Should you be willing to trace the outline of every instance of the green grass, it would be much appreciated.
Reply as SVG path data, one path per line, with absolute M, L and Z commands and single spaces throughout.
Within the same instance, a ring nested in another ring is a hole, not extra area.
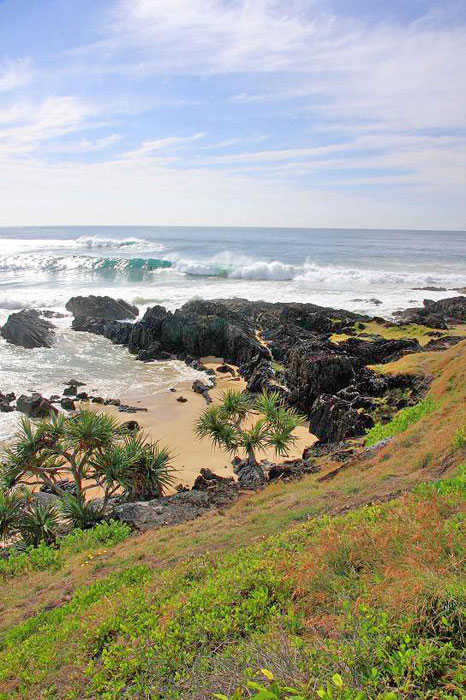
M 369 699 L 409 698 L 450 700 L 461 697 L 464 599 L 460 565 L 462 549 L 461 510 L 465 494 L 465 468 L 453 478 L 436 485 L 423 486 L 399 501 L 364 507 L 334 519 L 326 516 L 297 525 L 284 532 L 229 553 L 207 553 L 163 569 L 134 564 L 75 591 L 72 597 L 50 610 L 44 610 L 5 630 L 0 643 L 0 698 L 170 698 L 209 698 L 214 691 L 233 698 L 250 697 L 262 667 L 280 679 L 276 696 L 261 694 L 254 697 L 287 698 L 282 686 L 294 687 L 304 700 L 314 700 L 321 688 L 325 698 Z M 266 679 L 258 683 L 270 694 L 273 682 Z
M 385 439 L 405 431 L 412 425 L 416 423 L 425 416 L 431 413 L 438 408 L 438 404 L 432 397 L 427 397 L 416 405 L 402 409 L 396 414 L 392 420 L 384 424 L 378 423 L 373 426 L 366 435 L 365 442 L 366 446 L 371 446 Z

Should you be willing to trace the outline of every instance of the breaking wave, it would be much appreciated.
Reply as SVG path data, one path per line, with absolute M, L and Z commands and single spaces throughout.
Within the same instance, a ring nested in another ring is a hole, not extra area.
M 300 265 L 287 264 L 278 260 L 268 261 L 254 260 L 225 252 L 205 260 L 183 260 L 174 255 L 171 259 L 158 257 L 111 257 L 76 254 L 61 255 L 34 253 L 0 256 L 0 273 L 30 271 L 46 273 L 76 272 L 109 275 L 148 275 L 166 273 L 170 275 L 258 281 L 292 282 L 302 286 L 317 289 L 321 286 L 337 290 L 374 287 L 401 288 L 440 286 L 451 288 L 465 286 L 464 277 L 459 274 L 423 271 L 376 269 L 368 269 L 331 265 L 322 265 L 307 261 Z M 132 239 L 120 242 L 122 246 L 129 245 Z M 104 239 L 98 239 L 100 245 Z M 95 243 L 88 243 L 91 248 Z

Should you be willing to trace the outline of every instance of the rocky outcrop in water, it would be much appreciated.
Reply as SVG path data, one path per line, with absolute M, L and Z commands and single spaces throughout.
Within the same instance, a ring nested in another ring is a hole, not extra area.
M 30 349 L 34 348 L 43 347 L 50 348 L 55 340 L 55 335 L 53 323 L 42 318 L 36 310 L 30 309 L 14 313 L 9 316 L 5 324 L 0 331 L 1 335 L 9 342 L 15 345 Z
M 115 320 L 134 319 L 139 315 L 139 311 L 137 307 L 130 304 L 121 299 L 116 300 L 107 296 L 97 296 L 91 295 L 89 296 L 79 296 L 73 297 L 66 303 L 66 309 L 72 313 L 74 317 L 98 318 L 108 320 Z
M 49 400 L 34 392 L 31 396 L 24 395 L 24 394 L 18 397 L 16 405 L 17 410 L 25 414 L 31 418 L 48 418 L 52 414 L 58 413 L 57 410 Z
M 242 324 L 236 325 L 225 318 L 214 314 L 200 314 L 191 312 L 184 307 L 172 313 L 160 306 L 154 306 L 146 311 L 142 319 L 134 324 L 110 321 L 100 318 L 78 316 L 74 320 L 72 326 L 73 330 L 83 330 L 105 336 L 115 343 L 127 346 L 130 352 L 142 359 L 150 359 L 164 355 L 182 358 L 212 355 L 222 357 L 227 361 L 237 364 L 247 361 L 255 355 L 269 357 L 270 353 L 256 338 L 253 332 Z
M 434 328 L 447 329 L 449 324 L 466 323 L 466 296 L 458 296 L 450 298 L 434 301 L 426 299 L 423 302 L 423 307 L 416 307 L 397 312 L 394 315 L 400 320 L 405 323 L 413 323 L 422 324 Z

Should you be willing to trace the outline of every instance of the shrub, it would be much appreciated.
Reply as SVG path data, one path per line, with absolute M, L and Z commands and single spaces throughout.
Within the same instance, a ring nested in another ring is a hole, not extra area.
M 4 578 L 11 577 L 34 570 L 59 569 L 62 564 L 62 557 L 59 551 L 55 548 L 50 547 L 43 542 L 36 547 L 30 546 L 20 552 L 12 551 L 8 558 L 4 560 L 0 559 L 0 577 Z
M 406 430 L 425 416 L 431 413 L 436 409 L 438 405 L 430 396 L 415 405 L 402 409 L 397 413 L 391 421 L 385 424 L 377 423 L 367 432 L 365 442 L 366 446 L 371 446 L 385 439 L 393 436 Z
M 59 529 L 59 514 L 57 508 L 52 504 L 42 504 L 37 502 L 31 504 L 22 513 L 18 521 L 17 529 L 21 537 L 23 543 L 27 546 L 37 547 L 42 541 L 47 545 L 54 545 L 57 541 Z
M 60 504 L 60 509 L 66 523 L 73 528 L 80 528 L 82 531 L 93 527 L 104 519 L 102 508 L 97 506 L 94 502 L 85 502 L 82 498 L 74 496 L 70 494 L 66 494 L 63 498 Z
M 102 546 L 111 546 L 123 541 L 131 534 L 132 530 L 126 523 L 111 520 L 102 522 L 91 529 L 82 530 L 77 528 L 65 537 L 60 544 L 60 549 L 69 552 L 77 552 Z

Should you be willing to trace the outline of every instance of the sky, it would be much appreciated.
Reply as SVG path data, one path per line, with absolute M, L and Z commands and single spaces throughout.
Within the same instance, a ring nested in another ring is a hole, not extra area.
M 434 2 L 427 0 L 96 0 L 0 0 L 0 225 L 200 225 L 466 229 L 466 1 Z

